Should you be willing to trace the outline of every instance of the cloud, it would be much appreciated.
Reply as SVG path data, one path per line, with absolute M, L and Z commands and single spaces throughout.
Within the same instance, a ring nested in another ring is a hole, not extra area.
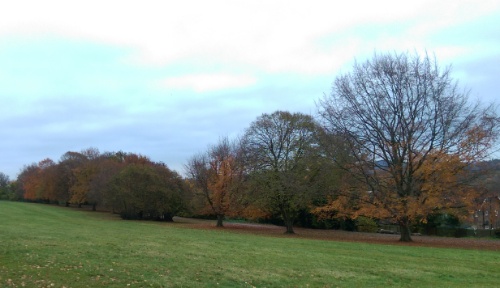
M 187 75 L 174 77 L 170 77 L 160 81 L 158 85 L 159 86 L 169 89 L 186 89 L 198 92 L 205 92 L 237 88 L 244 88 L 256 84 L 257 80 L 255 77 L 248 75 L 218 74 L 195 74 L 191 75 Z
M 500 1 L 367 1 L 250 1 L 217 0 L 155 1 L 34 1 L 16 0 L 3 5 L 0 14 L 0 123 L 5 138 L 0 144 L 0 151 L 4 151 L 0 171 L 13 175 L 24 164 L 50 157 L 55 160 L 68 150 L 79 150 L 92 146 L 104 151 L 122 150 L 140 153 L 180 170 L 188 156 L 205 148 L 222 136 L 240 134 L 260 113 L 271 113 L 278 109 L 314 114 L 315 101 L 330 90 L 331 84 L 337 75 L 350 71 L 354 60 L 361 62 L 373 56 L 374 51 L 413 51 L 435 53 L 441 65 L 453 64 L 460 81 L 472 89 L 474 94 L 496 97 L 498 61 Z
M 219 0 L 207 1 L 149 1 L 144 3 L 121 1 L 49 1 L 12 1 L 0 14 L 0 33 L 25 33 L 38 36 L 47 34 L 127 47 L 133 51 L 128 60 L 135 64 L 159 66 L 194 58 L 220 62 L 224 65 L 242 65 L 257 67 L 264 72 L 329 73 L 339 68 L 338 59 L 351 50 L 351 57 L 357 52 L 365 49 L 374 50 L 362 41 L 348 41 L 349 50 L 337 47 L 324 51 L 316 44 L 319 39 L 335 35 L 356 27 L 368 27 L 372 25 L 386 25 L 385 29 L 412 24 L 410 29 L 392 36 L 400 41 L 390 41 L 383 48 L 409 47 L 414 49 L 425 35 L 453 25 L 458 21 L 476 19 L 499 7 L 498 1 L 482 1 L 480 6 L 474 1 L 417 1 L 413 2 L 389 1 L 352 1 L 341 3 L 326 1 L 316 1 L 309 3 L 302 1 L 248 1 L 244 2 Z M 414 39 L 416 41 L 401 41 L 401 38 Z

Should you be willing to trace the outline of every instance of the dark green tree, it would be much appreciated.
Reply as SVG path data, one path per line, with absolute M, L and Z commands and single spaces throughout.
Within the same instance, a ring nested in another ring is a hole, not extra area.
M 294 233 L 293 224 L 300 210 L 307 209 L 311 201 L 312 195 L 311 187 L 318 173 L 315 163 L 316 156 L 314 147 L 317 146 L 316 137 L 318 127 L 312 117 L 301 113 L 293 113 L 278 111 L 271 114 L 264 114 L 256 119 L 246 131 L 241 142 L 242 151 L 249 176 L 254 197 L 259 205 L 270 213 L 280 215 L 286 227 L 286 233 Z
M 114 201 L 113 205 L 114 211 L 118 213 L 125 219 L 136 219 L 155 220 L 172 221 L 172 217 L 184 208 L 184 201 L 183 194 L 187 191 L 180 176 L 163 165 L 151 163 L 130 163 L 122 168 L 112 179 L 109 184 L 110 186 L 108 192 L 113 194 Z
M 11 200 L 11 199 L 13 195 L 11 195 L 12 193 L 11 189 L 9 176 L 1 172 L 0 173 L 0 200 Z

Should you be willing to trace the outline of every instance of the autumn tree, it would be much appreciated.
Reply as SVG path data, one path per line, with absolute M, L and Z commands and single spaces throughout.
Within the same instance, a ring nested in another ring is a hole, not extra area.
M 112 204 L 113 210 L 121 215 L 125 219 L 148 219 L 155 220 L 172 221 L 172 217 L 184 209 L 184 200 L 183 195 L 186 190 L 184 183 L 179 175 L 169 169 L 163 164 L 151 162 L 147 157 L 133 154 L 127 154 L 124 159 L 124 164 L 117 174 L 112 177 L 108 185 L 107 193 L 110 193 L 109 198 L 114 200 Z
M 249 170 L 252 187 L 257 203 L 270 213 L 280 215 L 286 227 L 286 233 L 294 233 L 293 225 L 299 211 L 308 207 L 311 199 L 311 186 L 318 171 L 313 165 L 314 161 L 313 147 L 317 144 L 315 138 L 317 126 L 313 118 L 305 114 L 277 111 L 271 114 L 263 114 L 254 121 L 246 131 L 242 140 L 242 148 L 245 159 L 245 164 Z
M 126 164 L 114 153 L 106 152 L 101 155 L 96 161 L 97 169 L 88 175 L 82 178 L 90 178 L 90 181 L 87 185 L 88 190 L 84 197 L 94 206 L 99 205 L 106 209 L 116 212 L 114 209 L 116 201 L 117 201 L 112 188 L 111 190 L 111 184 L 115 175 L 117 175 Z M 93 170 L 93 163 L 89 168 Z
M 39 182 L 40 184 L 38 192 L 38 199 L 46 203 L 49 203 L 57 201 L 57 187 L 58 181 L 57 164 L 52 160 L 47 158 L 39 162 L 38 167 L 39 165 Z
M 55 170 L 54 172 L 55 164 L 53 160 L 47 158 L 37 163 L 30 164 L 24 167 L 18 177 L 19 189 L 21 189 L 24 199 L 31 201 L 40 201 L 47 202 L 55 199 L 54 196 Z
M 242 171 L 241 163 L 238 158 L 239 153 L 238 151 L 239 147 L 235 144 L 230 142 L 228 138 L 221 138 L 218 144 L 210 147 L 206 153 L 196 155 L 191 158 L 186 166 L 186 170 L 199 195 L 203 200 L 208 208 L 204 213 L 211 214 L 215 214 L 217 218 L 217 227 L 222 227 L 224 218 L 229 214 L 236 214 L 240 208 L 241 192 Z
M 62 155 L 55 169 L 57 176 L 55 188 L 55 195 L 59 203 L 65 203 L 66 207 L 71 203 L 76 203 L 71 200 L 72 195 L 71 190 L 76 180 L 75 179 L 74 170 L 79 168 L 86 161 L 86 157 L 82 153 L 69 151 Z
M 18 175 L 17 180 L 18 184 L 16 194 L 20 196 L 25 200 L 34 201 L 36 198 L 37 183 L 36 182 L 36 175 L 38 172 L 38 167 L 36 163 L 32 163 L 23 167 Z
M 94 212 L 101 197 L 91 197 L 94 196 L 98 196 L 91 193 L 91 186 L 94 178 L 98 172 L 101 156 L 97 148 L 89 148 L 88 149 L 82 150 L 81 153 L 73 152 L 67 152 L 62 158 L 60 165 L 64 165 L 62 170 L 64 173 L 67 185 L 69 186 L 70 198 L 69 203 L 77 204 L 80 208 L 82 204 L 87 203 L 92 204 Z
M 94 147 L 77 152 L 67 151 L 57 163 L 48 158 L 36 163 L 24 167 L 11 189 L 15 189 L 13 196 L 21 195 L 25 200 L 52 203 L 73 203 L 79 206 L 90 203 L 95 211 L 97 204 L 120 214 L 127 219 L 149 219 L 171 221 L 174 215 L 185 210 L 186 196 L 189 190 L 187 184 L 178 173 L 169 169 L 165 164 L 153 162 L 147 157 L 131 153 L 117 152 L 108 152 L 101 154 Z
M 410 223 L 427 215 L 442 210 L 467 207 L 471 201 L 471 191 L 467 186 L 472 164 L 486 157 L 498 136 L 499 120 L 493 106 L 484 107 L 477 103 L 473 103 L 466 92 L 459 90 L 457 82 L 450 78 L 450 68 L 441 69 L 436 60 L 427 55 L 423 57 L 407 53 L 375 54 L 373 59 L 354 65 L 352 72 L 338 76 L 333 83 L 332 93 L 324 97 L 319 104 L 319 115 L 326 129 L 333 135 L 344 138 L 353 160 L 343 163 L 332 158 L 356 180 L 352 189 L 345 189 L 343 197 L 339 197 L 322 210 L 341 209 L 352 195 L 356 195 L 354 216 L 361 215 L 382 218 L 391 218 L 399 224 L 401 231 L 401 241 L 411 241 Z
M 339 209 L 321 209 L 326 205 L 343 194 L 343 191 L 356 189 L 355 184 L 360 183 L 349 174 L 340 164 L 347 164 L 354 161 L 345 138 L 341 136 L 332 134 L 328 130 L 321 127 L 318 131 L 318 143 L 316 149 L 318 151 L 320 164 L 319 174 L 315 183 L 319 192 L 318 198 L 313 202 L 312 209 L 312 214 L 314 214 L 318 222 L 332 223 L 336 223 L 336 227 L 342 227 L 349 230 L 354 229 L 354 224 L 350 225 L 349 223 L 354 223 L 352 216 L 345 212 L 351 210 L 345 208 L 357 206 L 352 200 L 356 198 L 351 192 L 348 198 L 344 198 L 344 202 L 340 203 Z M 316 212 L 321 210 L 321 214 Z M 314 208 L 322 208 L 319 210 Z

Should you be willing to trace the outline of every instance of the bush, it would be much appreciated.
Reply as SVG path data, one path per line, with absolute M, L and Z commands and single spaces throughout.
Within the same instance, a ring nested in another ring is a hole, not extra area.
M 306 228 L 321 229 L 341 229 L 342 225 L 341 222 L 344 220 L 335 218 L 325 219 L 321 219 L 316 215 L 312 213 L 308 210 L 305 209 L 300 211 L 295 222 L 295 225 Z M 281 217 L 280 214 L 276 216 Z
M 494 231 L 494 233 L 495 237 L 500 238 L 500 228 L 496 228 Z
M 376 222 L 373 219 L 366 217 L 361 216 L 356 219 L 356 223 L 357 231 L 360 232 L 368 232 L 373 233 L 377 232 L 378 228 L 378 226 Z

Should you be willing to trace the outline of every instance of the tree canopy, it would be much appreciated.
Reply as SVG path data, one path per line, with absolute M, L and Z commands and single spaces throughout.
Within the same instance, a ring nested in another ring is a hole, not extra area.
M 466 185 L 472 172 L 471 165 L 485 158 L 498 137 L 499 121 L 493 106 L 484 107 L 477 103 L 472 103 L 468 93 L 459 89 L 457 83 L 450 76 L 450 68 L 441 69 L 436 60 L 427 55 L 423 57 L 406 53 L 375 54 L 372 59 L 360 64 L 356 63 L 352 71 L 336 78 L 330 95 L 325 96 L 319 103 L 321 121 L 329 133 L 345 138 L 353 161 L 339 164 L 353 175 L 364 187 L 356 187 L 358 214 L 376 217 L 391 217 L 401 225 L 401 241 L 412 241 L 408 228 L 411 221 L 437 210 L 467 206 L 472 196 L 470 187 Z M 330 208 L 334 209 L 343 206 L 352 193 L 344 193 L 331 203 Z
M 25 200 L 49 203 L 77 204 L 80 208 L 83 204 L 91 204 L 94 211 L 99 203 L 103 208 L 119 213 L 124 219 L 150 219 L 171 221 L 173 216 L 186 209 L 186 200 L 188 193 L 188 187 L 180 175 L 170 169 L 162 163 L 156 163 L 144 156 L 131 153 L 111 152 L 100 154 L 97 149 L 92 148 L 78 152 L 66 152 L 57 163 L 50 159 L 45 159 L 39 162 L 24 167 L 17 179 L 18 188 Z
M 146 156 L 119 151 L 101 153 L 95 148 L 64 153 L 57 162 L 48 158 L 24 167 L 14 182 L 0 172 L 0 199 L 14 199 L 79 206 L 86 205 L 119 213 L 124 219 L 146 219 L 169 220 L 176 214 L 190 212 L 193 217 L 217 217 L 217 226 L 223 226 L 223 220 L 232 217 L 262 220 L 285 225 L 287 233 L 294 233 L 294 224 L 317 228 L 334 227 L 352 230 L 363 225 L 372 229 L 381 221 L 398 224 L 402 241 L 411 241 L 410 227 L 416 223 L 424 223 L 440 217 L 462 220 L 484 209 L 486 199 L 494 206 L 492 199 L 499 199 L 497 173 L 484 173 L 497 163 L 488 161 L 500 135 L 500 120 L 495 104 L 486 105 L 473 101 L 451 76 L 451 67 L 440 68 L 435 58 L 408 53 L 376 53 L 371 60 L 354 64 L 352 71 L 338 76 L 333 83 L 331 92 L 319 100 L 316 118 L 310 115 L 279 110 L 269 114 L 265 113 L 255 119 L 236 141 L 226 137 L 187 160 L 185 178 L 160 162 L 153 162 Z M 495 220 L 483 217 L 483 227 Z
M 313 158 L 310 152 L 316 143 L 315 134 L 318 126 L 312 117 L 304 114 L 277 111 L 271 114 L 264 114 L 252 123 L 243 136 L 242 145 L 245 161 L 253 181 L 253 189 L 259 192 L 254 194 L 263 207 L 271 213 L 279 213 L 286 226 L 286 233 L 294 233 L 293 224 L 298 212 L 307 206 L 310 201 L 309 187 L 317 170 L 313 168 Z
M 212 146 L 204 153 L 198 154 L 192 157 L 186 166 L 187 173 L 194 186 L 197 195 L 203 201 L 201 212 L 204 214 L 215 214 L 217 218 L 217 226 L 222 228 L 224 216 L 231 215 L 237 215 L 241 208 L 241 202 L 242 196 L 241 189 L 241 185 L 243 177 L 243 171 L 239 157 L 239 148 L 237 143 L 231 143 L 227 137 L 221 138 L 217 144 Z

